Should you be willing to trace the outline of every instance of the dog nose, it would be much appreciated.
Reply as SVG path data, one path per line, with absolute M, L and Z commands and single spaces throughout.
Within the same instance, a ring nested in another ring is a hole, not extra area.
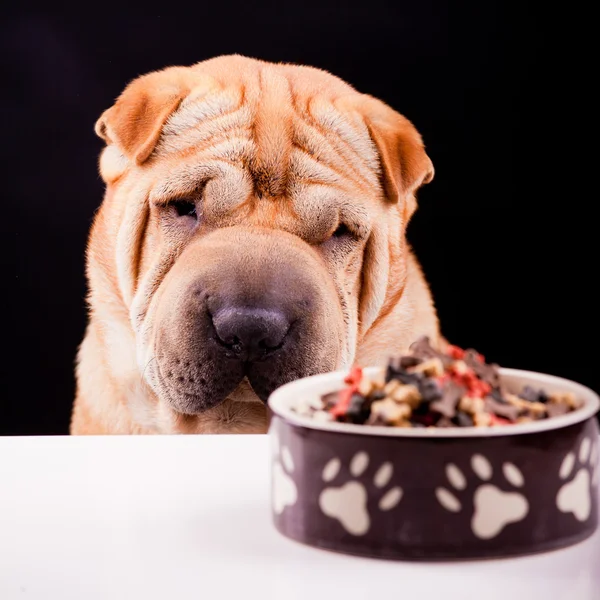
M 221 309 L 212 316 L 212 320 L 219 342 L 229 350 L 230 357 L 249 362 L 257 361 L 265 358 L 283 346 L 285 338 L 290 328 L 290 323 L 281 311 L 273 309 L 242 307 L 230 307 Z

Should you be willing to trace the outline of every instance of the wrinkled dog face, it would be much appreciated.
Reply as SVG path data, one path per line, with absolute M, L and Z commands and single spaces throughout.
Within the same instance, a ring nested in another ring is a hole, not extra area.
M 97 132 L 109 143 L 101 159 L 101 173 L 109 185 L 106 202 L 123 205 L 117 245 L 119 277 L 136 337 L 139 368 L 161 401 L 179 413 L 198 414 L 223 402 L 227 397 L 242 401 L 265 400 L 275 388 L 293 379 L 346 366 L 352 362 L 359 336 L 372 324 L 385 299 L 390 260 L 401 251 L 402 233 L 413 207 L 404 195 L 431 176 L 431 166 L 411 125 L 384 105 L 360 94 L 333 76 L 311 69 L 270 65 L 236 57 L 224 57 L 189 68 L 172 68 L 134 81 L 97 123 Z M 416 176 L 405 166 L 404 181 L 389 175 L 381 144 L 415 154 Z M 389 141 L 386 124 L 397 138 L 400 123 L 413 138 Z M 364 107 L 383 111 L 379 130 Z M 248 394 L 247 381 L 256 395 Z

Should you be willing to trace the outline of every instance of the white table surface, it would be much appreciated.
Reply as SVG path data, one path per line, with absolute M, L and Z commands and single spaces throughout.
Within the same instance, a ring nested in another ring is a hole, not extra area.
M 524 558 L 462 563 L 407 563 L 361 559 L 310 548 L 281 537 L 271 523 L 269 504 L 268 441 L 266 436 L 124 436 L 120 437 L 56 437 L 0 438 L 0 600 L 33 599 L 87 600 L 106 599 L 145 600 L 251 598 L 287 600 L 400 598 L 414 600 L 534 600 L 600 600 L 600 533 L 572 548 Z

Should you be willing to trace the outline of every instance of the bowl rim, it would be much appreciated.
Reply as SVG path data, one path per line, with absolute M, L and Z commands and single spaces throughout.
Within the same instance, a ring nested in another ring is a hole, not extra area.
M 325 373 L 304 378 L 285 384 L 274 391 L 268 399 L 268 406 L 273 413 L 292 424 L 306 428 L 339 433 L 404 438 L 455 438 L 492 437 L 528 434 L 559 429 L 588 420 L 596 415 L 600 409 L 600 397 L 591 389 L 574 381 L 557 376 L 531 371 L 508 368 L 499 368 L 500 379 L 524 379 L 541 387 L 545 384 L 571 391 L 584 400 L 584 406 L 570 413 L 548 419 L 499 427 L 431 428 L 405 428 L 316 421 L 308 417 L 299 415 L 291 410 L 292 399 L 299 394 L 309 392 L 316 393 L 320 387 L 326 393 L 341 388 L 349 369 Z M 384 371 L 385 367 L 368 367 L 363 370 L 366 375 L 376 375 Z

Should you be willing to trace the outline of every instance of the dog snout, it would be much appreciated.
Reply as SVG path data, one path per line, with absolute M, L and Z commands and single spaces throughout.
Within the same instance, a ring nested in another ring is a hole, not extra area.
M 290 321 L 281 309 L 240 306 L 233 306 L 219 309 L 212 317 L 212 321 L 218 341 L 225 349 L 228 357 L 237 359 L 246 362 L 254 362 L 263 360 L 282 348 L 291 325 Z
M 251 392 L 256 400 L 266 401 L 275 389 L 295 379 L 334 369 L 339 362 L 343 336 L 341 308 L 332 298 L 337 298 L 334 284 L 322 263 L 319 255 L 287 233 L 241 227 L 232 227 L 211 232 L 181 256 L 171 273 L 157 311 L 157 331 L 154 346 L 157 359 L 151 379 L 176 411 L 187 414 L 197 414 L 215 407 L 229 398 L 246 402 Z M 204 266 L 199 268 L 200 257 Z

